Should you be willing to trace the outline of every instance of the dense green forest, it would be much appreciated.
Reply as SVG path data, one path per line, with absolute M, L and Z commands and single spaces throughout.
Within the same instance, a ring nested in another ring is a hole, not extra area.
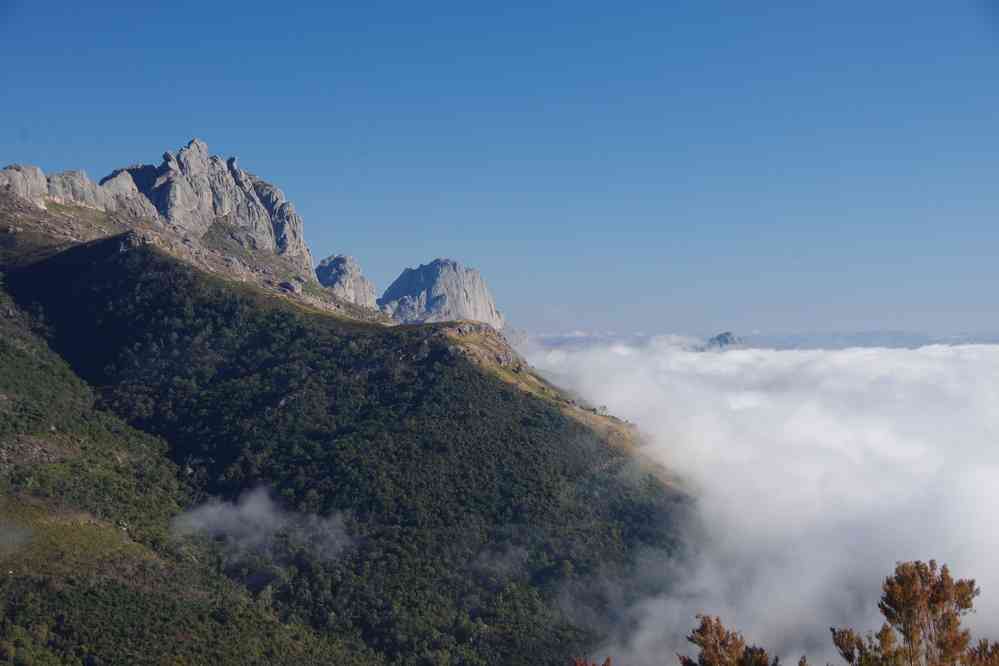
M 5 607 L 0 622 L 0 661 L 19 664 L 206 663 L 379 663 L 361 645 L 347 646 L 340 640 L 300 624 L 281 623 L 244 589 L 219 573 L 212 551 L 194 544 L 182 552 L 169 535 L 169 519 L 192 501 L 194 488 L 182 481 L 162 439 L 142 433 L 95 406 L 95 394 L 36 332 L 37 326 L 0 287 L 0 533 L 0 598 Z
M 559 595 L 567 589 L 589 589 L 586 580 L 626 575 L 639 554 L 649 548 L 675 550 L 673 527 L 687 502 L 622 451 L 542 398 L 528 394 L 469 361 L 429 326 L 383 327 L 316 313 L 196 270 L 150 247 L 122 250 L 120 241 L 110 239 L 72 248 L 15 270 L 8 266 L 1 313 L 0 436 L 7 504 L 0 518 L 5 534 L 0 565 L 16 562 L 23 572 L 3 579 L 3 653 L 47 663 L 278 663 L 277 654 L 290 663 L 565 664 L 566 655 L 588 651 L 601 637 L 594 627 L 578 625 L 559 608 Z M 347 546 L 332 552 L 319 541 L 279 530 L 263 547 L 243 548 L 223 530 L 212 538 L 180 537 L 169 526 L 177 514 L 212 501 L 232 501 L 264 487 L 281 513 L 312 522 L 335 518 L 346 532 Z M 595 586 L 586 601 L 597 614 L 609 611 Z M 40 535 L 62 529 L 50 549 Z M 78 548 L 65 545 L 72 534 L 88 543 Z

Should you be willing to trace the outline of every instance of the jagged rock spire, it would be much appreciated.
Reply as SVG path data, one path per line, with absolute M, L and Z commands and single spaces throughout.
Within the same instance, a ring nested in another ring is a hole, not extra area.
M 336 296 L 361 306 L 377 310 L 375 285 L 363 275 L 360 266 L 353 257 L 342 255 L 333 255 L 321 261 L 316 270 L 317 278 L 322 285 L 331 289 Z

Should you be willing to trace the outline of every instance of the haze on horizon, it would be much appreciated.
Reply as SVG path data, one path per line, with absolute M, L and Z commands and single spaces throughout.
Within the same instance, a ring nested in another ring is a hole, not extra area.
M 214 152 L 233 155 L 283 188 L 305 218 L 307 238 L 318 258 L 334 253 L 354 254 L 380 291 L 405 267 L 448 255 L 481 270 L 512 326 L 537 331 L 598 329 L 688 332 L 911 330 L 937 335 L 999 330 L 996 179 L 999 33 L 993 7 L 985 2 L 777 3 L 635 2 L 613 7 L 594 2 L 478 7 L 445 1 L 431 7 L 352 2 L 300 7 L 254 2 L 83 5 L 0 1 L 0 54 L 5 59 L 0 125 L 0 164 L 31 163 L 50 171 L 83 167 L 95 178 L 135 161 L 157 162 L 162 150 L 202 137 Z

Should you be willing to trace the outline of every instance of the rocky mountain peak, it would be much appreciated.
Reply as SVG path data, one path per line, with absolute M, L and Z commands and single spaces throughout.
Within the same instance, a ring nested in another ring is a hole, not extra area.
M 133 218 L 158 220 L 184 234 L 199 238 L 204 237 L 215 223 L 221 223 L 238 229 L 240 241 L 253 250 L 273 253 L 287 259 L 303 279 L 315 281 L 311 254 L 304 240 L 304 222 L 280 189 L 240 168 L 236 159 L 210 155 L 208 145 L 200 139 L 192 139 L 187 145 L 174 152 L 166 152 L 160 165 L 139 164 L 116 170 L 96 184 L 83 171 L 69 171 L 46 176 L 39 168 L 16 165 L 0 170 L 0 187 L 43 208 L 49 201 L 84 206 Z
M 359 264 L 353 257 L 342 255 L 333 255 L 322 260 L 316 270 L 316 275 L 320 283 L 333 291 L 336 296 L 348 301 L 364 307 L 376 309 L 376 294 L 374 284 L 363 275 Z
M 47 175 L 35 166 L 13 165 L 0 170 L 0 193 L 39 213 L 50 230 L 75 242 L 98 238 L 127 229 L 141 230 L 166 250 L 199 266 L 243 280 L 249 280 L 305 298 L 325 299 L 360 318 L 384 321 L 389 317 L 400 323 L 475 321 L 501 330 L 505 323 L 480 272 L 443 256 L 416 268 L 406 268 L 377 301 L 374 285 L 364 276 L 355 258 L 338 254 L 324 259 L 316 269 L 304 237 L 304 222 L 282 190 L 243 168 L 236 157 L 212 155 L 206 142 L 195 138 L 179 149 L 163 153 L 160 164 L 135 164 L 114 170 L 95 184 L 84 171 L 74 170 Z M 307 283 L 319 282 L 329 290 L 319 294 L 301 288 Z M 86 207 L 107 214 L 81 217 L 72 207 Z M 49 204 L 67 205 L 66 210 Z M 94 218 L 84 225 L 79 220 Z
M 407 268 L 388 288 L 378 302 L 380 308 L 399 322 L 406 323 L 469 320 L 487 323 L 498 330 L 503 328 L 505 321 L 496 307 L 493 297 L 478 270 L 466 267 L 453 259 L 438 258 L 416 268 Z

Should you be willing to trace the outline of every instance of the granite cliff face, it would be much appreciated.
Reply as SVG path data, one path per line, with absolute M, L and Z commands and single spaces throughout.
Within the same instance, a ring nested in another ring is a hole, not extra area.
M 316 274 L 320 284 L 332 290 L 336 296 L 357 305 L 377 310 L 375 287 L 373 283 L 363 276 L 359 265 L 353 257 L 341 255 L 334 255 L 322 260 L 316 270 Z
M 502 329 L 505 323 L 486 284 L 478 271 L 464 266 L 453 260 L 440 258 L 414 269 L 408 267 L 388 288 L 377 302 L 382 311 L 401 323 L 435 322 L 459 320 L 471 320 L 486 323 L 498 330 Z
M 16 195 L 34 202 L 44 207 L 43 201 L 48 194 L 48 185 L 45 175 L 38 167 L 22 165 L 12 165 L 0 170 L 0 188 L 4 188 Z
M 240 239 L 254 250 L 272 252 L 291 261 L 305 281 L 315 282 L 311 255 L 304 240 L 303 221 L 280 189 L 240 168 L 235 158 L 210 157 L 206 143 L 196 139 L 175 153 L 167 151 L 160 166 L 139 165 L 116 170 L 96 184 L 82 171 L 68 171 L 47 176 L 37 167 L 14 165 L 0 171 L 0 186 L 44 209 L 48 202 L 78 205 L 131 217 L 157 219 L 183 233 L 201 239 L 217 221 L 241 229 Z

